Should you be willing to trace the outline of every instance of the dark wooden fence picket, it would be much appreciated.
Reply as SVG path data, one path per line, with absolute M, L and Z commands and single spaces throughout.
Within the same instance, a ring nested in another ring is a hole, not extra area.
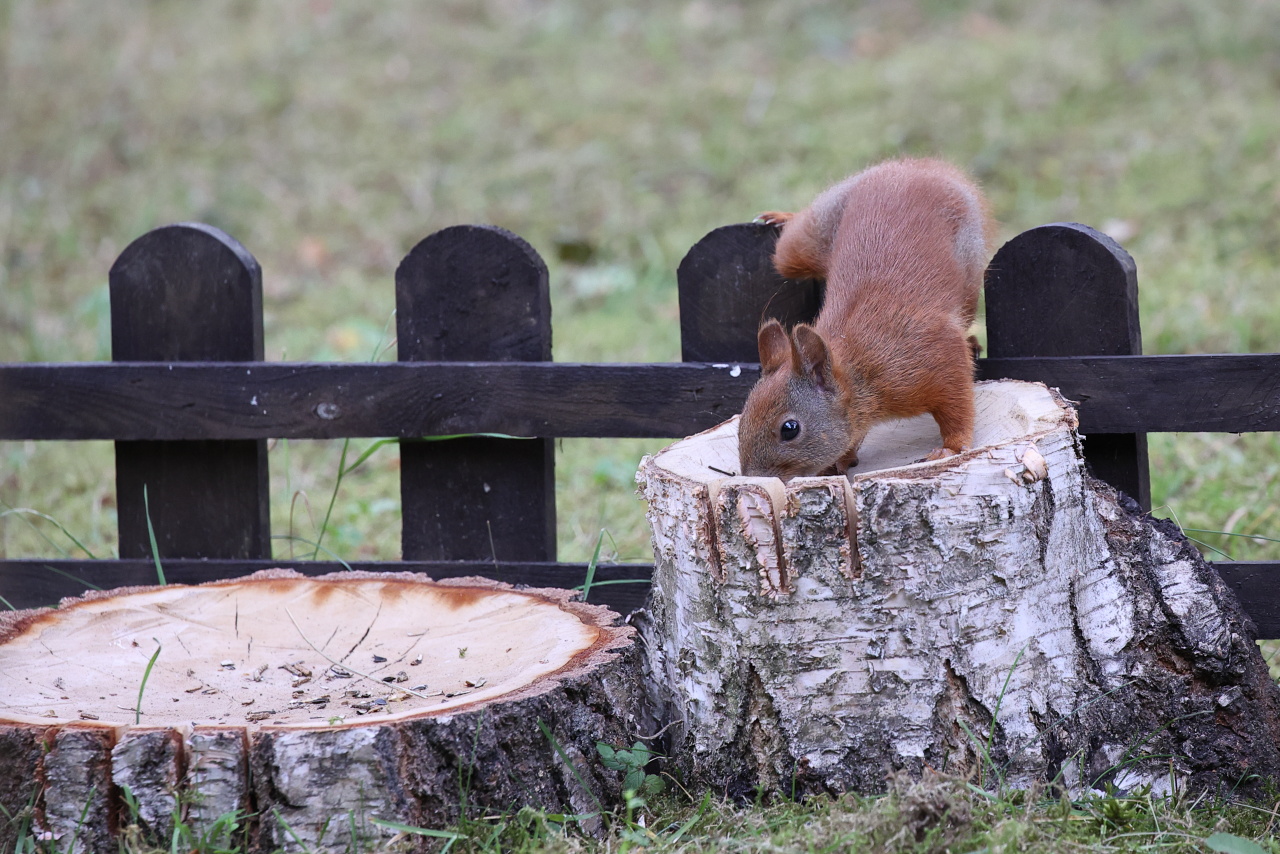
M 135 240 L 121 253 L 109 272 L 112 354 L 114 361 L 188 362 L 192 361 L 259 362 L 263 360 L 262 286 L 259 264 L 242 245 L 216 228 L 200 224 L 179 224 L 156 229 Z M 148 514 L 160 557 L 240 559 L 271 557 L 266 440 L 190 441 L 116 441 L 115 446 L 119 544 L 121 558 L 151 557 Z M 247 394 L 240 404 L 247 410 L 257 405 Z
M 992 259 L 986 279 L 987 352 L 990 358 L 1078 356 L 1119 356 L 1142 355 L 1136 265 L 1127 251 L 1106 235 L 1087 226 L 1071 223 L 1055 223 L 1025 231 L 1005 244 Z M 1142 433 L 1088 433 L 1084 440 L 1085 459 L 1094 475 L 1127 493 L 1148 511 L 1151 505 L 1146 436 Z
M 725 226 L 711 231 L 687 252 L 677 271 L 683 362 L 755 363 L 758 359 L 756 332 L 764 318 L 775 317 L 787 325 L 814 319 L 821 304 L 822 284 L 814 280 L 792 281 L 782 278 L 773 268 L 771 257 L 779 232 L 775 226 L 752 223 Z
M 416 244 L 396 270 L 398 359 L 404 361 L 546 362 L 551 360 L 551 313 L 547 268 L 538 253 L 525 241 L 505 230 L 486 226 L 455 226 L 436 232 Z M 402 552 L 405 560 L 555 561 L 554 438 L 463 437 L 440 441 L 401 440 Z M 483 390 L 483 381 L 474 389 L 422 390 L 421 412 L 448 412 Z

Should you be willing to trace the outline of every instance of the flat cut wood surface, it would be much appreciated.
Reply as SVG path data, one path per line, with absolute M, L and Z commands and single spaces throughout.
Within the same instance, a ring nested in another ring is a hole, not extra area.
M 1007 381 L 978 383 L 975 390 L 975 427 L 972 453 L 980 453 L 985 448 L 1006 443 L 1054 427 L 1062 412 L 1047 394 L 1018 394 L 1019 390 L 1033 391 L 1036 387 L 1029 383 Z M 847 472 L 852 479 L 889 469 L 917 464 L 940 443 L 940 433 L 931 415 L 884 422 L 873 427 L 860 450 L 859 465 Z M 739 418 L 735 417 L 700 435 L 693 441 L 678 442 L 654 456 L 655 463 L 683 477 L 711 483 L 739 469 L 737 430 Z
M 0 624 L 0 720 L 41 724 L 91 721 L 132 726 L 140 687 L 143 683 L 142 726 L 325 727 L 334 723 L 369 723 L 450 712 L 524 688 L 590 652 L 601 638 L 601 630 L 550 595 L 516 591 L 479 579 L 432 583 L 401 574 L 366 577 L 344 575 L 312 579 L 289 575 L 192 587 L 168 586 L 109 596 L 92 595 L 59 610 L 21 613 Z M 148 677 L 145 670 L 158 645 L 162 648 Z

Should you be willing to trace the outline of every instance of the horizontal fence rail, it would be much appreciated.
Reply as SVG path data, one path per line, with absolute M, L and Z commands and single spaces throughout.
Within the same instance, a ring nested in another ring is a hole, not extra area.
M 386 437 L 406 438 L 492 431 L 516 436 L 677 438 L 712 427 L 739 411 L 758 374 L 758 365 L 717 363 L 583 364 L 542 362 L 250 363 L 106 363 L 0 364 L 0 440 L 157 440 Z M 1078 403 L 1082 433 L 1280 431 L 1280 354 L 1009 358 L 978 360 L 981 377 L 1043 381 Z

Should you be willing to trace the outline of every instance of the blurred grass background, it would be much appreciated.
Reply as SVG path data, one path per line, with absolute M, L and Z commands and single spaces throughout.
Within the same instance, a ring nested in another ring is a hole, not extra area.
M 4 99 L 0 115 L 0 361 L 109 359 L 107 271 L 119 251 L 149 228 L 194 219 L 222 227 L 254 252 L 264 270 L 267 359 L 365 360 L 389 348 L 394 266 L 420 238 L 451 223 L 495 223 L 526 237 L 551 269 L 555 359 L 582 361 L 676 361 L 679 355 L 674 269 L 685 251 L 709 229 L 771 209 L 799 208 L 828 183 L 880 158 L 906 153 L 944 156 L 970 169 L 988 189 L 1006 239 L 1027 228 L 1059 219 L 1089 223 L 1116 236 L 1137 258 L 1146 353 L 1280 351 L 1280 5 L 1270 0 L 989 1 L 896 0 L 851 4 L 811 2 L 484 0 L 347 4 L 317 0 L 109 3 L 17 0 L 2 4 Z M 1152 435 L 1153 503 L 1187 527 L 1279 537 L 1280 443 L 1274 435 Z M 631 480 L 639 457 L 663 441 L 564 440 L 558 458 L 560 559 L 587 560 L 603 527 L 614 558 L 646 560 L 649 538 Z M 0 443 L 0 503 L 50 513 L 99 557 L 116 550 L 110 444 Z M 349 560 L 399 557 L 397 453 L 389 446 L 343 480 L 326 545 Z M 289 441 L 272 445 L 273 533 L 313 538 L 336 480 L 340 443 Z M 55 556 L 71 546 L 55 527 L 29 516 L 0 517 L 0 555 Z M 1276 558 L 1280 549 L 1263 539 L 1195 535 L 1238 559 Z

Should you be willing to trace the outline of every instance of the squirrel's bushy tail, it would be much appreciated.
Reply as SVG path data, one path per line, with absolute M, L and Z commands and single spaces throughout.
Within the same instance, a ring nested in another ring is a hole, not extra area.
M 792 216 L 785 224 L 775 249 L 774 260 L 775 267 L 782 276 L 792 279 L 826 278 L 833 241 L 842 217 L 849 188 L 862 177 L 855 174 L 822 192 L 810 206 Z

